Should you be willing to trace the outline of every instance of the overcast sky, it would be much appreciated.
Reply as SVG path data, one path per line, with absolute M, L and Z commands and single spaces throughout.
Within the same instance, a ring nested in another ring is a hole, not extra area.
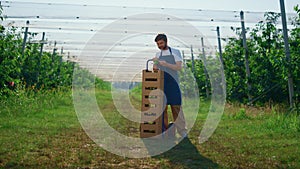
M 202 9 L 226 10 L 237 10 L 260 11 L 280 11 L 279 4 L 279 0 L 209 0 L 205 1 L 197 0 L 190 0 L 186 1 L 178 0 L 74 0 L 50 0 L 46 1 L 38 0 L 16 0 L 22 2 L 37 2 L 58 3 L 81 4 L 91 4 L 104 5 L 121 6 L 119 5 L 125 6 L 148 7 L 154 7 L 175 8 L 179 8 Z M 285 0 L 286 8 L 287 12 L 292 12 L 294 6 L 300 3 L 300 0 Z

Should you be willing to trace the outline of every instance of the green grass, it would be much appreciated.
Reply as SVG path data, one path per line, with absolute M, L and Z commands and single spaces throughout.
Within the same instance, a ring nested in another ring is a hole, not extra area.
M 227 104 L 223 118 L 213 136 L 205 143 L 200 145 L 197 140 L 206 118 L 209 106 L 209 102 L 202 102 L 196 123 L 190 133 L 189 138 L 185 140 L 164 154 L 152 158 L 134 159 L 120 157 L 106 151 L 96 145 L 82 130 L 73 107 L 71 91 L 64 90 L 41 92 L 36 93 L 31 91 L 19 91 L 18 96 L 12 96 L 6 99 L 0 99 L 0 168 L 300 168 L 300 142 L 300 121 L 299 116 L 270 109 L 248 107 Z M 110 91 L 104 90 L 96 90 L 96 95 L 101 111 L 109 123 L 122 133 L 133 136 L 138 136 L 138 125 L 123 118 L 116 110 L 111 97 Z M 140 102 L 139 91 L 132 91 L 131 100 L 136 108 L 139 108 Z

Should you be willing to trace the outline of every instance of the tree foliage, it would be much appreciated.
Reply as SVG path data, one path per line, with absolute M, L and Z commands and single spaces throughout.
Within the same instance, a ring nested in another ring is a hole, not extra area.
M 256 24 L 254 28 L 247 30 L 247 44 L 248 48 L 251 77 L 248 79 L 246 75 L 245 60 L 245 53 L 240 28 L 231 28 L 240 38 L 231 38 L 227 41 L 223 55 L 227 89 L 227 100 L 232 101 L 237 101 L 243 103 L 248 103 L 248 91 L 254 104 L 262 104 L 269 102 L 288 103 L 288 67 L 289 65 L 286 59 L 283 36 L 282 29 L 279 29 L 278 24 L 280 18 L 280 14 L 271 12 L 267 12 L 265 15 L 266 21 L 262 21 Z M 297 17 L 291 19 L 293 24 L 293 28 L 289 30 L 289 39 L 291 58 L 291 64 L 292 76 L 294 80 L 295 97 L 294 99 L 299 102 L 300 84 L 300 31 L 300 10 L 298 6 L 296 6 Z M 205 75 L 202 61 L 195 61 L 195 70 L 194 74 L 197 80 L 201 96 L 205 93 Z M 249 92 L 248 90 L 247 82 L 251 83 L 251 88 Z M 187 66 L 191 67 L 190 61 Z
M 23 43 L 22 31 L 25 29 L 21 29 L 11 26 L 13 27 L 6 28 L 1 25 L 0 28 L 0 96 L 7 96 L 11 93 L 19 88 L 28 88 L 36 90 L 46 89 L 45 90 L 63 87 L 71 87 L 72 85 L 74 68 L 78 68 L 80 76 L 85 77 L 93 77 L 94 82 L 94 77 L 86 70 L 81 69 L 78 65 L 73 62 L 63 61 L 63 56 L 56 53 L 44 52 L 40 53 L 41 44 L 27 42 L 23 55 L 22 49 Z M 97 88 L 109 89 L 109 84 L 99 79 L 95 80 Z M 37 34 L 28 32 L 28 41 L 34 38 Z M 2 13 L 2 8 L 0 8 L 0 19 L 3 20 Z
M 249 80 L 252 87 L 250 91 L 253 100 L 263 103 L 268 101 L 281 102 L 288 102 L 288 69 L 289 65 L 286 59 L 283 36 L 282 30 L 277 28 L 279 17 L 280 19 L 280 14 L 269 12 L 265 14 L 266 22 L 258 22 L 255 27 L 249 31 L 250 38 L 247 41 L 249 52 L 249 59 L 251 75 L 250 79 L 246 78 L 245 61 L 244 49 L 243 47 L 242 38 L 230 39 L 228 43 L 225 47 L 224 57 L 226 70 L 225 68 L 227 83 L 227 94 L 229 100 L 237 100 L 243 102 L 247 102 L 247 80 Z M 299 97 L 299 71 L 300 59 L 299 44 L 300 46 L 299 37 L 299 17 L 293 18 L 295 21 L 294 27 L 289 33 L 290 37 L 289 40 L 291 55 L 291 61 L 292 77 L 294 78 L 295 98 Z M 298 11 L 297 10 L 299 16 L 299 9 Z

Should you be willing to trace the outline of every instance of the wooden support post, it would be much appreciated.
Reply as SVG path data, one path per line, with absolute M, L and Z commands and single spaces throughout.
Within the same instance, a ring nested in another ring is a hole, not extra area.
M 26 25 L 24 36 L 22 47 L 22 57 L 24 57 L 24 56 L 26 45 L 28 34 L 28 28 L 29 30 L 28 26 L 30 22 L 28 21 L 27 20 Z
M 247 88 L 247 92 L 249 104 L 250 103 L 252 99 L 251 92 L 250 94 L 252 86 L 251 85 L 251 81 L 250 83 L 251 76 L 249 62 L 249 53 L 247 44 L 246 33 L 244 17 L 244 12 L 242 11 L 241 10 L 240 14 L 242 30 L 243 45 L 245 52 L 245 64 L 246 72 Z

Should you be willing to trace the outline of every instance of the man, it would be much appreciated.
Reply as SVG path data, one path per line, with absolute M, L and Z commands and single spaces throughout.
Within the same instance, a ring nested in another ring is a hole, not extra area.
M 167 112 L 168 108 L 168 105 L 170 105 L 172 112 L 174 123 L 177 130 L 179 134 L 183 137 L 187 137 L 187 132 L 185 120 L 184 115 L 182 109 L 182 102 L 181 93 L 179 85 L 179 77 L 178 73 L 182 68 L 183 59 L 179 50 L 169 47 L 167 37 L 165 34 L 158 34 L 155 39 L 158 47 L 161 51 L 156 53 L 156 57 L 153 60 L 158 64 L 154 64 L 153 69 L 159 69 L 164 71 L 164 92 L 167 100 L 165 102 L 166 106 L 163 115 L 163 123 L 164 131 L 168 129 L 168 116 Z

